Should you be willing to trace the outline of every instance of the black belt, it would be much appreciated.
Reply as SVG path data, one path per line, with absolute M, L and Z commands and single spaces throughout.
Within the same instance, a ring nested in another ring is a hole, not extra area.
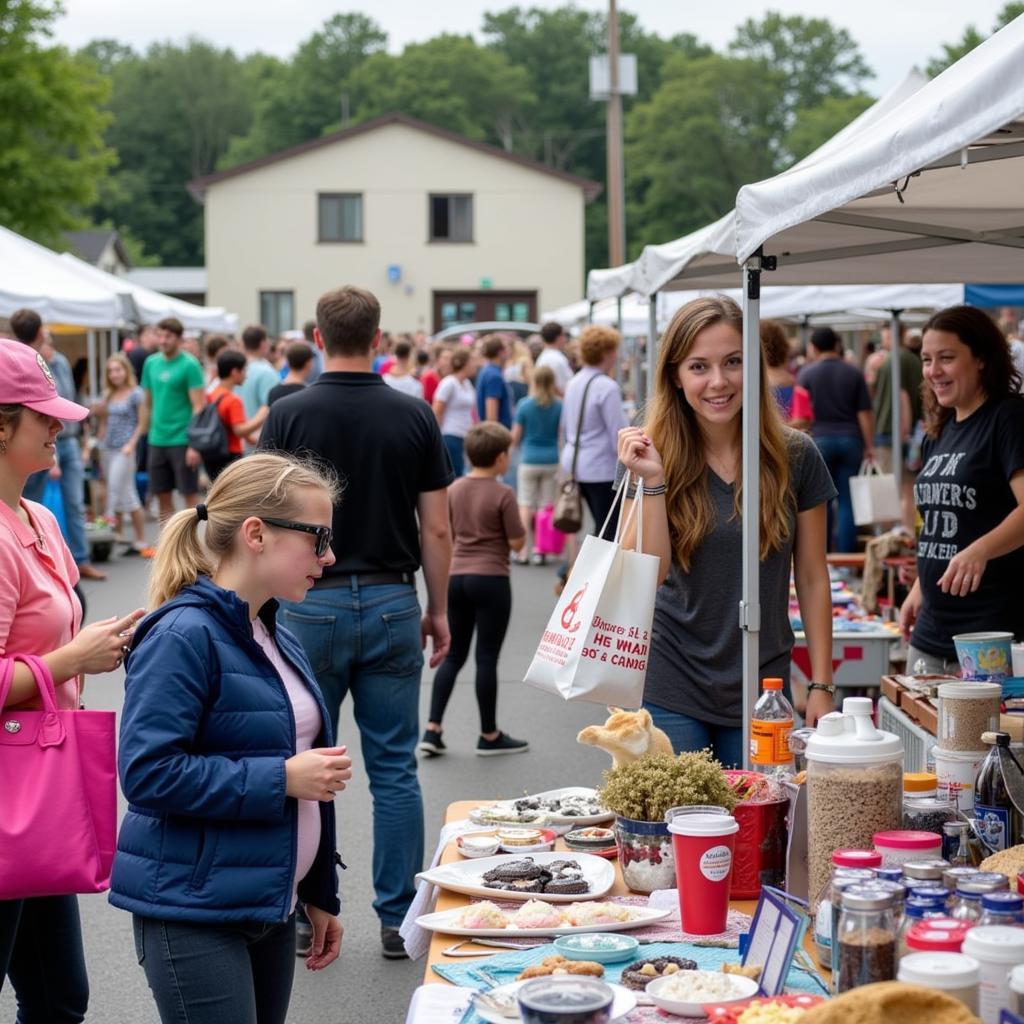
M 415 585 L 415 574 L 411 572 L 395 572 L 366 572 L 344 573 L 325 576 L 316 582 L 314 589 L 320 589 L 335 588 L 350 585 L 353 579 L 361 586 L 378 585 Z

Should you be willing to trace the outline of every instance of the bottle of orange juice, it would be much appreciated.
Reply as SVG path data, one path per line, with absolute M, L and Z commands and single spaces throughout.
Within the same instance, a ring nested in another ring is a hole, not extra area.
M 782 692 L 783 682 L 782 678 L 765 678 L 762 683 L 763 693 L 755 705 L 752 714 L 750 748 L 752 766 L 792 766 L 793 759 L 788 742 L 788 736 L 794 725 L 794 709 Z

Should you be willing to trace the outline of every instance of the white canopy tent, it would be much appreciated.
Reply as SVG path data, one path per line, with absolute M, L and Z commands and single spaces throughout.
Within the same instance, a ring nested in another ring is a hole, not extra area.
M 7 317 L 20 308 L 32 308 L 47 322 L 79 325 L 88 328 L 112 328 L 122 326 L 129 317 L 123 303 L 116 292 L 105 286 L 86 279 L 64 265 L 56 253 L 0 226 L 0 266 L 3 270 L 0 280 L 0 316 Z
M 661 287 L 680 289 L 719 287 L 736 283 L 736 259 L 742 264 L 745 352 L 758 351 L 762 272 L 772 271 L 772 283 L 799 284 L 960 281 L 973 282 L 1024 281 L 1024 25 L 1023 15 L 894 108 L 846 140 L 846 144 L 771 179 L 744 187 L 738 193 L 732 261 L 709 249 L 693 253 Z M 756 402 L 744 401 L 743 596 L 740 615 L 744 636 L 744 723 L 748 723 L 758 688 L 759 579 L 758 532 L 759 480 L 756 472 L 760 422 Z M 759 392 L 759 359 L 744 359 L 745 396 Z M 893 360 L 893 394 L 898 393 L 898 360 Z
M 238 320 L 236 315 L 227 313 L 222 307 L 206 307 L 197 305 L 159 293 L 122 277 L 107 273 L 81 260 L 69 253 L 62 253 L 59 258 L 78 275 L 101 286 L 106 286 L 125 298 L 133 311 L 132 320 L 139 324 L 151 323 L 167 317 L 177 317 L 186 329 L 210 332 L 217 331 L 232 333 L 237 332 Z

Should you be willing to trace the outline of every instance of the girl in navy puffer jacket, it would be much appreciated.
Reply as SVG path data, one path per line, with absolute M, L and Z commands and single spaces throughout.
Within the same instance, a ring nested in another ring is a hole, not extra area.
M 120 782 L 130 805 L 120 830 L 109 901 L 132 912 L 137 954 L 164 1022 L 186 1019 L 197 1024 L 284 1024 L 294 970 L 296 900 L 302 900 L 314 931 L 307 967 L 318 971 L 335 960 L 340 952 L 333 798 L 352 774 L 345 747 L 334 747 L 330 720 L 308 661 L 294 636 L 275 625 L 275 597 L 298 601 L 334 559 L 329 543 L 337 483 L 317 469 L 281 455 L 260 452 L 226 469 L 211 488 L 207 504 L 180 512 L 168 522 L 159 545 L 151 586 L 152 613 L 139 625 L 127 664 L 126 692 L 118 757 Z

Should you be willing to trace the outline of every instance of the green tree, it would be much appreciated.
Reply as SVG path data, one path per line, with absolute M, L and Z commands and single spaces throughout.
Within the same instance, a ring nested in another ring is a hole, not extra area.
M 256 98 L 251 131 L 234 141 L 222 159 L 221 166 L 227 168 L 320 136 L 327 127 L 339 121 L 344 97 L 349 93 L 351 75 L 369 56 L 384 52 L 388 37 L 373 20 L 362 14 L 338 14 L 331 18 L 299 47 L 291 61 L 286 64 L 268 62 L 256 70 L 258 79 L 253 94 Z
M 953 43 L 943 44 L 942 53 L 930 60 L 926 67 L 927 74 L 933 78 L 985 41 L 986 36 L 981 33 L 972 25 L 967 25 L 960 40 Z M 1017 1 L 1006 4 L 997 17 L 992 32 L 996 32 L 1024 13 L 1024 2 Z
M 397 111 L 449 129 L 471 138 L 499 144 L 510 151 L 517 125 L 536 101 L 525 70 L 511 65 L 503 56 L 480 46 L 470 37 L 443 34 L 423 43 L 409 44 L 399 56 L 380 52 L 370 57 L 352 74 L 351 85 L 357 120 L 364 120 L 391 111 Z
M 707 224 L 731 209 L 741 185 L 766 177 L 777 169 L 778 140 L 783 136 L 782 109 L 777 99 L 784 85 L 782 71 L 765 67 L 761 61 L 716 55 L 695 60 L 678 57 L 668 62 L 660 88 L 649 102 L 636 105 L 626 121 L 629 196 L 630 256 L 635 258 L 644 243 L 666 241 Z
M 794 162 L 800 160 L 823 144 L 872 105 L 876 101 L 865 93 L 859 93 L 843 97 L 828 97 L 815 106 L 797 111 L 795 122 L 784 137 L 783 147 L 789 159 Z
M 91 63 L 45 41 L 60 10 L 60 4 L 38 0 L 0 0 L 0 150 L 0 224 L 49 245 L 62 246 L 61 231 L 82 225 L 81 211 L 94 200 L 99 182 L 115 157 L 102 138 L 109 117 L 102 111 L 108 88 Z
M 799 110 L 813 107 L 830 97 L 841 98 L 860 91 L 862 84 L 874 74 L 866 63 L 856 42 L 847 30 L 834 26 L 828 19 L 787 16 L 769 10 L 761 20 L 749 19 L 739 26 L 729 48 L 733 55 L 757 60 L 782 75 L 781 97 L 787 121 L 791 124 Z
M 91 216 L 97 223 L 110 222 L 131 235 L 165 264 L 196 265 L 203 261 L 202 209 L 187 192 L 187 182 L 214 170 L 233 136 L 244 135 L 251 125 L 252 107 L 248 76 L 254 65 L 240 60 L 231 52 L 194 38 L 181 45 L 155 44 L 143 55 L 119 55 L 110 68 L 112 87 L 109 108 L 114 117 L 106 138 L 118 153 L 118 169 L 104 182 Z

